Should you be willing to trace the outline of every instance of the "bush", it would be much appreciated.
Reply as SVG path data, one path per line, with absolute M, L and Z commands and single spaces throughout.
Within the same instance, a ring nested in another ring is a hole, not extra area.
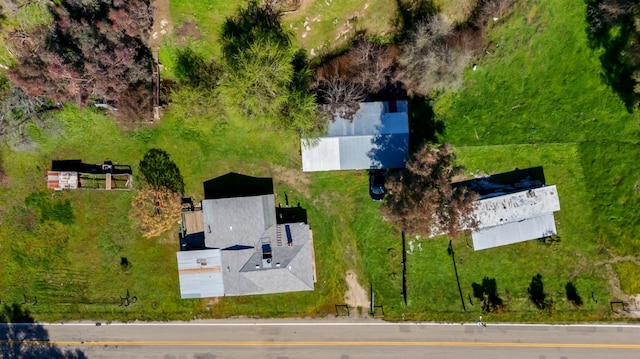
M 401 54 L 398 60 L 399 65 L 398 80 L 404 84 L 408 92 L 428 97 L 434 90 L 449 90 L 458 88 L 462 81 L 462 71 L 471 58 L 472 53 L 453 36 L 453 27 L 451 22 L 441 15 L 431 16 L 426 22 L 419 23 L 410 35 L 407 41 L 401 45 Z
M 165 188 L 172 192 L 181 194 L 184 193 L 184 181 L 179 169 L 175 163 L 170 158 L 169 154 L 163 150 L 154 148 L 149 150 L 144 156 L 143 160 L 140 163 L 140 171 L 146 182 L 148 184 L 155 189 L 158 190 Z
M 0 74 L 0 135 L 5 141 L 11 138 L 18 140 L 24 139 L 26 134 L 26 128 L 31 124 L 38 126 L 43 126 L 47 119 L 46 115 L 59 108 L 43 97 L 38 97 L 30 96 L 20 88 L 12 84 Z
M 180 196 L 168 189 L 163 187 L 158 189 L 154 188 L 143 188 L 137 192 L 132 201 L 132 206 L 130 214 L 130 219 L 137 224 L 145 237 L 153 237 L 173 228 L 180 218 L 181 209 L 180 200 Z

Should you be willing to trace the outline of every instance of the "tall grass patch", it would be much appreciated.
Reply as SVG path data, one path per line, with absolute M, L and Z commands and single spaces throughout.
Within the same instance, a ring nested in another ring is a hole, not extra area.
M 594 240 L 604 247 L 610 248 L 620 255 L 636 255 L 640 249 L 640 240 L 637 235 L 640 231 L 640 171 L 635 160 L 640 157 L 640 148 L 639 144 L 614 142 L 615 143 L 584 143 L 580 145 L 580 155 L 585 174 L 585 182 L 588 190 L 591 194 L 589 203 L 585 205 L 593 209 L 594 218 L 597 225 Z
M 615 265 L 615 270 L 619 277 L 621 289 L 626 293 L 634 295 L 640 294 L 640 266 L 638 263 L 630 262 L 623 262 Z

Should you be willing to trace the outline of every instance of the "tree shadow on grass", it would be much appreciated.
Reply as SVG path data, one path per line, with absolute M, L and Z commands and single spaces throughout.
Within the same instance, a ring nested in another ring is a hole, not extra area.
M 568 282 L 565 287 L 567 299 L 576 306 L 581 306 L 583 305 L 583 301 L 577 290 L 575 286 L 572 282 Z
M 634 72 L 640 69 L 640 64 L 633 64 L 628 54 L 633 38 L 638 35 L 635 28 L 633 8 L 625 0 L 611 1 L 613 7 L 603 6 L 603 1 L 597 0 L 587 0 L 587 20 L 588 26 L 587 30 L 590 47 L 594 49 L 602 49 L 603 53 L 599 56 L 603 71 L 602 76 L 605 83 L 611 87 L 624 103 L 627 110 L 631 113 L 638 97 L 634 90 L 635 82 L 632 76 Z
M 83 359 L 88 358 L 80 349 L 65 351 L 50 343 L 48 333 L 40 324 L 36 323 L 28 310 L 22 308 L 19 304 L 5 305 L 0 313 L 0 351 L 2 358 L 13 359 L 38 359 L 42 358 L 57 359 Z
M 541 274 L 537 274 L 533 276 L 530 284 L 527 290 L 529 295 L 530 299 L 538 309 L 542 310 L 547 309 L 551 305 L 551 301 L 547 298 L 547 294 L 544 290 L 544 286 Z
M 292 32 L 282 26 L 282 11 L 268 3 L 263 4 L 255 0 L 250 0 L 246 6 L 239 8 L 237 14 L 226 19 L 222 27 L 222 33 L 221 40 L 224 56 L 227 61 L 233 61 L 238 54 L 245 51 L 254 43 L 258 41 L 269 41 L 279 45 L 287 47 L 291 45 Z
M 483 311 L 487 313 L 492 312 L 497 310 L 503 306 L 503 300 L 499 296 L 497 290 L 497 284 L 495 278 L 484 277 L 481 284 L 473 282 L 472 286 L 474 297 L 482 301 L 482 305 Z
M 397 40 L 401 41 L 405 39 L 407 36 L 415 27 L 419 23 L 427 21 L 430 17 L 436 14 L 439 10 L 436 4 L 431 0 L 396 0 L 397 8 L 397 12 L 392 24 L 395 30 Z
M 408 107 L 409 109 L 409 127 L 410 131 L 409 140 L 409 154 L 416 152 L 425 142 L 432 142 L 437 143 L 441 140 L 445 130 L 444 122 L 437 119 L 433 110 L 431 102 L 426 98 L 419 96 L 414 96 L 409 99 Z

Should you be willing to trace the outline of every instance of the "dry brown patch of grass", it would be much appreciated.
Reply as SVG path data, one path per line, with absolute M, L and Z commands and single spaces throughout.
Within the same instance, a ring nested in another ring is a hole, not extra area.
M 290 187 L 294 190 L 300 193 L 305 197 L 308 198 L 311 196 L 311 192 L 309 188 L 311 181 L 308 173 L 304 173 L 301 171 L 287 168 L 277 165 L 273 165 L 271 168 L 273 178 L 277 181 L 281 182 Z
M 176 34 L 181 37 L 187 37 L 192 39 L 197 40 L 201 39 L 202 35 L 200 31 L 198 30 L 196 21 L 188 21 L 183 24 L 183 25 L 176 28 Z
M 155 237 L 169 230 L 176 228 L 176 225 L 180 219 L 181 208 L 179 195 L 167 189 L 155 189 L 149 187 L 139 190 L 132 200 L 132 206 L 130 214 L 130 219 L 137 224 L 142 232 L 144 237 L 148 238 Z

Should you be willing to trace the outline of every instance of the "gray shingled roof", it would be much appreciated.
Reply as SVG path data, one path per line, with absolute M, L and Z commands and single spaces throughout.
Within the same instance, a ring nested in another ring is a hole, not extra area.
M 236 251 L 222 250 L 222 266 L 224 275 L 225 295 L 243 295 L 275 293 L 310 290 L 314 290 L 314 278 L 312 266 L 312 252 L 308 225 L 299 223 L 300 224 L 290 224 L 293 240 L 293 246 L 289 247 L 283 230 L 283 239 L 281 247 L 277 245 L 277 240 L 271 241 L 272 259 L 270 268 L 263 266 L 261 247 Z M 270 229 L 275 234 L 275 226 Z
M 313 251 L 309 225 L 302 223 L 276 224 L 276 212 L 274 194 L 229 198 L 207 199 L 202 202 L 202 209 L 204 216 L 204 225 L 205 245 L 220 253 L 219 271 L 224 296 L 232 296 L 313 290 L 315 281 L 313 269 Z M 263 244 L 270 244 L 271 256 L 263 259 Z M 288 244 L 287 233 L 288 226 L 292 241 Z M 202 289 L 203 294 L 211 291 Z M 201 285 L 207 285 L 205 280 Z
M 258 196 L 202 200 L 202 204 L 204 216 L 205 245 L 210 248 L 218 248 L 222 249 L 236 245 L 253 246 L 262 236 L 265 231 L 276 223 L 274 194 Z

